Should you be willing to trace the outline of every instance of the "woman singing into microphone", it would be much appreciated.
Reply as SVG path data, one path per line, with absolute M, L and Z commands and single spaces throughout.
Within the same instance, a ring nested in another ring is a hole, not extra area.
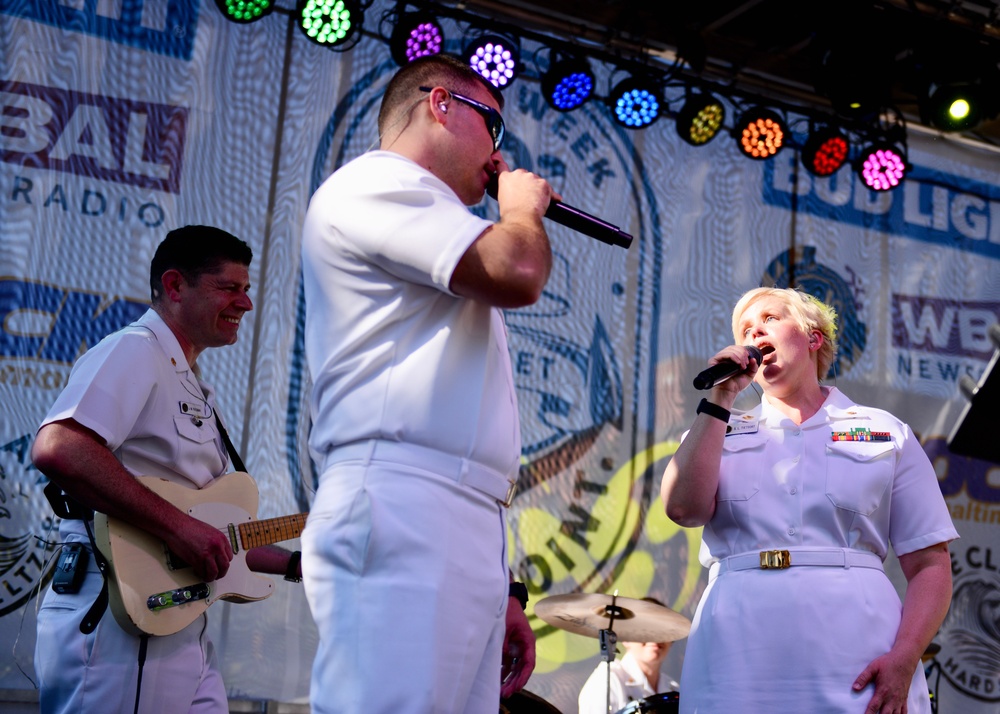
M 836 356 L 836 314 L 832 308 L 805 293 L 790 289 L 759 288 L 745 293 L 733 309 L 732 324 L 735 343 L 716 354 L 709 364 L 732 361 L 745 370 L 713 387 L 664 474 L 661 493 L 668 517 L 684 527 L 704 526 L 700 560 L 710 570 L 708 586 L 697 609 L 687 644 L 681 679 L 680 713 L 727 714 L 732 712 L 918 714 L 930 711 L 930 699 L 920 659 L 946 614 L 952 593 L 948 542 L 958 537 L 928 458 L 906 424 L 885 411 L 859 405 L 835 388 L 820 384 Z M 891 544 L 908 584 L 903 603 L 882 568 Z M 749 412 L 730 411 L 738 393 L 754 381 L 763 391 L 760 404 Z M 749 355 L 747 344 L 761 350 L 761 365 Z

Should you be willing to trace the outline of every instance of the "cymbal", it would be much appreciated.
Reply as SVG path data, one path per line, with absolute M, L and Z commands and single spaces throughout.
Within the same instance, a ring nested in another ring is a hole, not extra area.
M 534 613 L 547 623 L 573 633 L 596 638 L 600 637 L 600 630 L 611 628 L 616 634 L 619 641 L 636 642 L 670 642 L 687 637 L 691 627 L 690 619 L 664 606 L 649 601 L 622 597 L 614 598 L 615 614 L 612 623 L 610 610 L 613 599 L 611 595 L 583 593 L 548 596 L 535 604 Z

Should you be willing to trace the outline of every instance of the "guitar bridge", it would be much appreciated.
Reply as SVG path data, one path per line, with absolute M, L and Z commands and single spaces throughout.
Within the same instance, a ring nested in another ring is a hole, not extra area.
M 207 599 L 210 593 L 208 584 L 200 583 L 188 587 L 167 591 L 149 596 L 146 603 L 148 609 L 154 612 L 196 601 Z

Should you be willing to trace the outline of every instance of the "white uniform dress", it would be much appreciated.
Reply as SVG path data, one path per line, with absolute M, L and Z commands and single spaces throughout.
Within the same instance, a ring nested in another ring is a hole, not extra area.
M 412 161 L 393 153 L 375 150 L 354 160 L 328 178 L 311 199 L 303 230 L 303 276 L 306 311 L 305 347 L 312 381 L 310 449 L 322 476 L 302 539 L 304 586 L 320 636 L 310 695 L 313 713 L 374 711 L 387 712 L 485 712 L 499 710 L 500 666 L 508 583 L 504 498 L 519 469 L 520 442 L 516 400 L 502 312 L 487 305 L 453 295 L 448 286 L 460 258 L 490 223 L 472 214 L 446 184 Z
M 133 324 L 105 338 L 76 362 L 67 385 L 46 416 L 43 425 L 70 418 L 100 435 L 126 469 L 134 474 L 157 476 L 194 488 L 203 486 L 224 473 L 228 458 L 214 420 L 214 391 L 193 374 L 172 331 L 152 309 Z M 47 714 L 132 714 L 134 706 L 138 668 L 139 638 L 121 630 L 108 608 L 93 633 L 82 635 L 78 626 L 101 590 L 103 580 L 90 556 L 89 570 L 79 594 L 59 594 L 49 589 L 38 613 L 35 666 L 40 688 L 40 709 Z M 143 669 L 139 712 L 146 714 L 169 712 L 200 714 L 224 714 L 229 708 L 214 649 L 204 632 L 204 615 L 175 635 L 149 638 L 147 656 Z M 60 523 L 60 542 L 84 542 L 90 547 L 83 521 L 66 519 Z
M 677 691 L 679 684 L 661 672 L 658 688 L 654 690 L 631 653 L 627 652 L 622 658 L 611 663 L 610 682 L 610 698 L 607 694 L 609 681 L 606 662 L 601 662 L 590 675 L 580 692 L 578 699 L 579 714 L 608 714 L 610 705 L 610 712 L 619 712 L 631 702 L 643 700 L 656 694 Z
M 872 660 L 890 650 L 902 616 L 900 598 L 881 566 L 890 545 L 899 556 L 957 538 L 932 466 L 908 426 L 887 412 L 857 405 L 834 387 L 817 413 L 799 427 L 766 401 L 747 414 L 733 413 L 725 439 L 715 515 L 704 529 L 700 560 L 710 571 L 709 584 L 696 611 L 687 643 L 681 681 L 680 712 L 696 713 L 767 712 L 771 714 L 838 714 L 863 712 L 872 695 L 874 684 L 855 694 L 851 684 Z M 910 714 L 930 712 L 930 700 L 922 667 L 915 668 L 907 706 Z M 832 434 L 857 428 L 889 433 L 889 441 L 835 441 Z M 760 569 L 760 550 L 789 550 L 792 566 L 786 569 Z M 827 563 L 831 566 L 803 565 L 804 561 Z

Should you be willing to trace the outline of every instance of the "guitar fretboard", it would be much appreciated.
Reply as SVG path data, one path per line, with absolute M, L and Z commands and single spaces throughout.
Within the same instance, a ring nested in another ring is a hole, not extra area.
M 307 513 L 293 515 L 253 521 L 239 525 L 240 541 L 245 549 L 267 545 L 296 538 L 301 534 L 306 521 Z

